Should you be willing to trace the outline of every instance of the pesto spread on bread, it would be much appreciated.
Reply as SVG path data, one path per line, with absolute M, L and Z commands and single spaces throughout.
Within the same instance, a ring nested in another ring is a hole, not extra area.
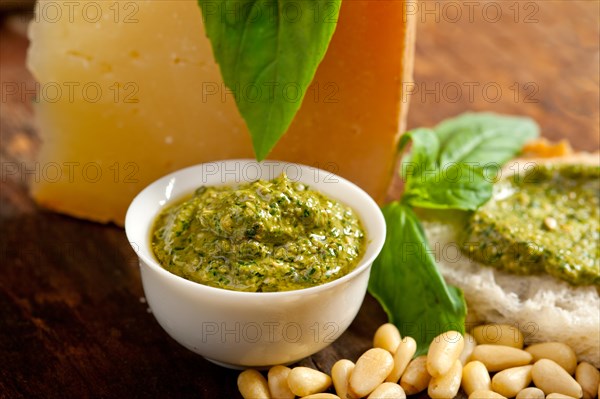
M 600 167 L 596 165 L 562 164 L 533 164 L 527 171 L 502 180 L 494 186 L 494 197 L 470 216 L 464 247 L 471 257 L 485 265 L 489 265 L 518 274 L 533 274 L 546 273 L 575 285 L 600 285 Z

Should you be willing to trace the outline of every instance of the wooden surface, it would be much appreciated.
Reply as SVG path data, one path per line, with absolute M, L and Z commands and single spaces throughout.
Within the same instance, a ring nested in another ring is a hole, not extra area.
M 38 209 L 27 195 L 27 177 L 9 173 L 11 165 L 34 162 L 38 145 L 29 104 L 33 95 L 8 96 L 6 91 L 11 83 L 34 85 L 24 66 L 26 40 L 23 35 L 23 18 L 3 15 L 0 41 L 0 61 L 2 85 L 0 120 L 2 174 L 0 202 L 0 398 L 156 397 L 239 398 L 236 388 L 237 372 L 215 366 L 175 343 L 157 324 L 145 303 L 136 260 L 122 229 L 82 221 Z M 547 138 L 555 139 L 568 138 L 579 150 L 599 150 L 599 1 L 530 1 L 420 2 L 415 10 L 419 19 L 416 58 L 416 86 L 409 86 L 411 105 L 408 127 L 434 124 L 443 118 L 471 109 L 530 115 L 539 121 Z M 385 316 L 375 301 L 368 296 L 360 313 L 349 329 L 336 343 L 302 363 L 327 371 L 337 358 L 347 357 L 353 360 L 368 347 L 375 328 L 385 321 Z

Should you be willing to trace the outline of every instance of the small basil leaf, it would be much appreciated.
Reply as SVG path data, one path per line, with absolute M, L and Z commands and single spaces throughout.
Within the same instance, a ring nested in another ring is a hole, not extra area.
M 404 194 L 401 201 L 414 207 L 442 209 L 475 210 L 491 198 L 493 187 L 490 181 L 486 180 L 483 169 L 476 166 L 462 163 L 453 163 L 441 168 L 413 177 L 407 181 Z
M 437 335 L 449 330 L 456 330 L 464 333 L 466 305 L 462 292 L 455 287 L 447 286 L 438 270 L 421 226 L 416 216 L 410 208 L 397 202 L 392 202 L 382 209 L 388 227 L 385 243 L 380 254 L 373 263 L 369 284 L 369 291 L 379 302 L 387 313 L 389 320 L 397 326 L 403 336 L 412 336 L 418 343 L 417 355 L 426 354 L 430 343 Z
M 482 167 L 492 164 L 500 166 L 518 154 L 526 142 L 539 136 L 539 126 L 531 119 L 526 117 L 508 116 L 491 113 L 466 113 L 457 117 L 443 121 L 434 129 L 441 143 L 439 162 L 442 167 L 447 164 L 455 162 L 476 163 Z
M 224 82 L 234 93 L 237 106 L 249 129 L 257 159 L 261 160 L 265 158 L 288 128 L 301 105 L 304 96 L 317 68 L 324 56 L 336 27 L 341 0 L 316 0 L 308 1 L 282 0 L 228 0 L 222 1 L 198 0 L 202 11 L 206 33 L 211 42 L 215 59 L 219 65 Z M 328 15 L 326 19 L 319 17 L 315 10 L 332 10 L 333 15 Z
M 439 150 L 439 144 L 438 139 L 434 131 L 428 128 L 419 128 L 405 133 L 401 138 L 399 144 L 399 152 L 402 152 L 408 143 L 412 143 L 410 152 L 405 155 L 402 164 L 402 176 L 407 177 L 408 175 L 421 173 L 425 169 L 435 169 Z

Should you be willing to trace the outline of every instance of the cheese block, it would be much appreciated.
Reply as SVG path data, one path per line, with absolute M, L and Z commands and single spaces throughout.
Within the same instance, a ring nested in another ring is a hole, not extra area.
M 253 157 L 250 137 L 230 92 L 224 85 L 203 28 L 201 13 L 196 1 L 186 0 L 179 1 L 77 2 L 39 0 L 29 32 L 31 43 L 28 54 L 28 65 L 39 83 L 35 108 L 43 142 L 38 159 L 36 179 L 32 183 L 32 195 L 42 205 L 57 211 L 98 221 L 122 224 L 128 204 L 143 187 L 163 175 L 186 166 L 215 160 Z M 401 91 L 411 79 L 414 42 L 414 21 L 404 0 L 362 1 L 342 1 L 338 26 L 326 55 L 289 130 L 268 158 L 296 162 L 329 170 L 355 182 L 379 201 L 383 201 L 393 170 L 396 144 L 404 125 L 407 104 Z M 314 10 L 324 19 L 330 10 Z

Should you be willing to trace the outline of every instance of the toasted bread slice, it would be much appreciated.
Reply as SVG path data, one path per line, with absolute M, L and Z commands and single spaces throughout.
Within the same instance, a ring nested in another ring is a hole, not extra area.
M 468 320 L 471 326 L 484 322 L 501 323 L 515 325 L 524 333 L 527 343 L 547 341 L 557 341 L 566 343 L 574 349 L 579 358 L 600 367 L 600 294 L 595 286 L 574 286 L 548 275 L 517 275 L 483 265 L 470 259 L 460 252 L 459 232 L 463 227 L 464 219 L 456 220 L 446 212 L 446 216 L 432 213 L 425 215 L 424 227 L 430 244 L 435 253 L 440 270 L 448 283 L 459 287 L 463 290 L 468 305 L 469 315 Z M 600 153 L 573 153 L 567 145 L 551 148 L 542 142 L 526 147 L 526 157 L 515 160 L 506 167 L 515 171 L 514 164 L 520 162 L 585 164 L 600 165 Z

